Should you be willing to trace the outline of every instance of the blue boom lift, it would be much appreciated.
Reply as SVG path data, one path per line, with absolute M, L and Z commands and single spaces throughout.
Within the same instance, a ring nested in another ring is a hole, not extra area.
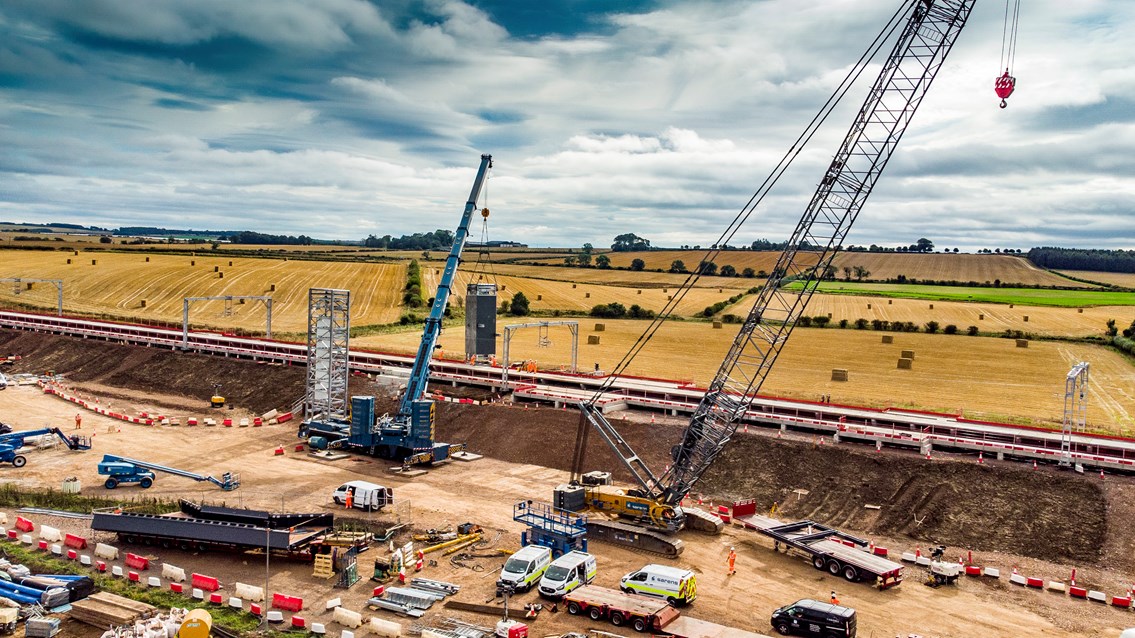
M 58 428 L 42 428 L 33 430 L 21 431 L 13 431 L 0 435 L 0 463 L 10 463 L 15 467 L 23 467 L 27 461 L 25 457 L 17 453 L 25 445 L 26 439 L 46 435 L 54 435 L 61 439 L 67 448 L 73 450 L 87 450 L 92 447 L 89 438 L 65 434 Z
M 98 465 L 98 474 L 108 476 L 103 486 L 108 489 L 113 489 L 122 484 L 137 483 L 144 489 L 151 487 L 155 479 L 154 471 L 159 471 L 193 479 L 200 482 L 207 481 L 227 491 L 236 490 L 240 485 L 240 479 L 239 474 L 227 472 L 219 479 L 149 462 L 106 454 Z
M 429 376 L 430 357 L 436 347 L 445 311 L 460 262 L 460 256 L 467 239 L 470 221 L 491 164 L 491 155 L 484 153 L 443 271 L 405 391 L 401 398 L 398 411 L 395 415 L 376 416 L 374 396 L 356 396 L 351 398 L 351 418 L 349 423 L 330 419 L 323 421 L 304 421 L 299 428 L 299 437 L 308 439 L 312 447 L 342 448 L 366 453 L 370 455 L 402 462 L 404 466 L 445 461 L 451 454 L 465 450 L 464 444 L 437 443 L 434 439 L 434 401 L 425 397 Z M 481 214 L 487 216 L 488 210 L 484 209 Z

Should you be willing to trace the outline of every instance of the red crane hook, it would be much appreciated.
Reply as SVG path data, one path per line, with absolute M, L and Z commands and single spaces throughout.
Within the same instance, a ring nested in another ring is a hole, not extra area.
M 1015 88 L 1015 78 L 1009 74 L 1007 69 L 1004 74 L 998 77 L 995 81 L 995 93 L 1001 99 L 1000 106 L 1003 109 L 1007 107 L 1006 99 L 1012 94 Z

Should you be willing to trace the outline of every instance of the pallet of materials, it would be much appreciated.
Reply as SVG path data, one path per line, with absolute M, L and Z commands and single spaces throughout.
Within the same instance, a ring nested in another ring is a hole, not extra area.
M 99 592 L 79 601 L 72 603 L 71 615 L 74 619 L 96 627 L 102 628 L 132 623 L 136 620 L 153 615 L 158 610 L 154 606 L 132 600 L 106 592 Z

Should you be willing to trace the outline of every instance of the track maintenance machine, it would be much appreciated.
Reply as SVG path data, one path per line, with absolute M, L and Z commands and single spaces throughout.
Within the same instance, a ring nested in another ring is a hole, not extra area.
M 68 449 L 78 451 L 91 449 L 90 438 L 64 434 L 59 428 L 42 428 L 33 430 L 19 431 L 13 431 L 0 435 L 0 463 L 10 463 L 15 467 L 23 467 L 27 461 L 26 457 L 18 453 L 25 445 L 27 439 L 47 435 L 56 435 Z
M 728 443 L 825 273 L 969 16 L 975 0 L 909 0 L 892 18 L 831 98 L 714 246 L 725 246 L 791 162 L 872 58 L 896 32 L 899 36 L 866 99 L 791 236 L 685 430 L 681 442 L 671 450 L 672 463 L 660 476 L 654 473 L 605 418 L 595 402 L 608 385 L 580 405 L 581 417 L 572 464 L 572 483 L 557 487 L 554 500 L 557 508 L 607 513 L 609 518 L 589 517 L 589 538 L 674 556 L 681 552 L 683 543 L 672 534 L 684 526 L 719 533 L 723 524 L 719 519 L 699 510 L 682 509 L 682 501 Z M 587 436 L 592 427 L 600 433 L 638 484 L 632 489 L 622 489 L 596 481 L 580 481 Z M 672 308 L 670 304 L 623 361 L 629 362 Z M 676 304 L 697 275 L 696 270 L 671 303 Z M 705 255 L 708 262 L 717 254 L 716 248 Z
M 439 336 L 447 305 L 460 263 L 460 257 L 468 236 L 470 221 L 492 162 L 492 156 L 484 153 L 442 274 L 409 377 L 396 414 L 376 416 L 374 396 L 351 397 L 351 421 L 346 422 L 330 419 L 322 421 L 308 420 L 300 424 L 298 435 L 314 445 L 313 438 L 321 438 L 320 444 L 329 448 L 347 449 L 401 462 L 404 466 L 445 461 L 453 454 L 464 450 L 466 445 L 435 442 L 435 402 L 425 397 L 429 376 L 429 364 Z M 481 210 L 482 216 L 487 217 L 489 212 L 487 208 Z

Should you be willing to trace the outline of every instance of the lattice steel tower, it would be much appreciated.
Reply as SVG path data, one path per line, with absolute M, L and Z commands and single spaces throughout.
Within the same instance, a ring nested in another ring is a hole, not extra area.
M 1071 439 L 1073 432 L 1084 432 L 1086 428 L 1087 395 L 1089 376 L 1089 362 L 1079 362 L 1067 373 L 1065 388 L 1063 426 L 1062 432 L 1060 466 L 1067 467 L 1072 465 L 1071 454 Z
M 307 374 L 304 403 L 304 418 L 308 420 L 346 419 L 348 415 L 348 362 L 350 291 L 344 290 L 314 288 L 309 290 Z

